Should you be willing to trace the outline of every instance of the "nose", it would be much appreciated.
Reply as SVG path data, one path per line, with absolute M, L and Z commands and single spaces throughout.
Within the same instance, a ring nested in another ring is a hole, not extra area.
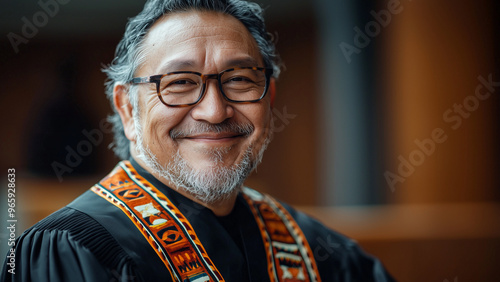
M 192 117 L 196 120 L 205 121 L 214 124 L 220 123 L 234 115 L 234 109 L 232 105 L 224 98 L 218 87 L 217 79 L 211 79 L 206 81 L 206 87 L 204 95 L 199 103 L 195 105 L 191 112 Z

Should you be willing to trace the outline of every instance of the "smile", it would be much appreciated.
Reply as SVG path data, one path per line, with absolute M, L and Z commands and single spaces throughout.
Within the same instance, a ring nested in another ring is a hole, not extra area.
M 189 140 L 197 142 L 216 143 L 232 142 L 240 138 L 245 136 L 245 135 L 238 133 L 234 133 L 231 132 L 227 133 L 209 133 L 193 135 L 184 137 L 183 139 Z

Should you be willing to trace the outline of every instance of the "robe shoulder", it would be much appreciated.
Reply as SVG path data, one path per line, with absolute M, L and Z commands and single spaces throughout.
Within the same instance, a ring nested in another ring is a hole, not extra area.
M 105 228 L 88 215 L 69 207 L 64 207 L 36 224 L 25 232 L 16 240 L 15 265 L 15 270 L 9 272 L 5 264 L 0 277 L 0 281 L 37 281 L 41 282 L 50 281 L 142 281 L 140 274 L 136 272 L 134 263 Z
M 395 281 L 386 270 L 380 261 L 376 258 L 367 253 L 353 240 L 327 227 L 315 219 L 302 212 L 296 210 L 285 203 L 281 203 L 288 211 L 295 220 L 305 235 L 310 246 L 318 266 L 322 281 L 363 281 L 386 282 Z

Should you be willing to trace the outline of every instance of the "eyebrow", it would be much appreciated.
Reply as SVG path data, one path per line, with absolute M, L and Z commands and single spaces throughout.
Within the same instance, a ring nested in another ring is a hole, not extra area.
M 172 60 L 163 65 L 159 70 L 162 74 L 169 73 L 175 71 L 180 71 L 189 69 L 193 69 L 196 65 L 195 61 L 191 60 Z M 257 67 L 259 64 L 255 58 L 251 57 L 245 57 L 241 58 L 238 58 L 230 60 L 224 63 L 224 69 L 235 67 Z
M 255 58 L 251 57 L 243 57 L 245 58 L 241 58 L 233 59 L 225 63 L 226 68 L 229 67 L 257 67 L 259 63 L 258 62 Z
M 173 71 L 177 71 L 184 70 L 188 68 L 192 68 L 195 66 L 195 62 L 192 60 L 173 60 L 168 62 L 160 68 L 160 72 L 163 73 L 168 73 Z

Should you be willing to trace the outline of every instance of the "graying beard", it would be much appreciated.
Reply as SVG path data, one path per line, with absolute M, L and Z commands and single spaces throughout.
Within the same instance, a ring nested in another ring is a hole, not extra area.
M 183 159 L 178 149 L 172 162 L 162 166 L 155 155 L 148 146 L 144 147 L 142 136 L 142 128 L 139 121 L 138 115 L 134 115 L 134 122 L 137 133 L 136 149 L 138 153 L 138 158 L 144 161 L 149 168 L 151 168 L 154 174 L 171 182 L 175 186 L 171 188 L 183 189 L 203 203 L 212 204 L 227 198 L 240 188 L 247 177 L 257 166 L 261 162 L 264 152 L 272 138 L 272 128 L 270 134 L 256 156 L 253 161 L 252 144 L 247 148 L 240 163 L 228 168 L 216 165 L 223 161 L 223 157 L 231 148 L 222 148 L 213 150 L 209 153 L 215 165 L 204 170 L 195 170 Z

